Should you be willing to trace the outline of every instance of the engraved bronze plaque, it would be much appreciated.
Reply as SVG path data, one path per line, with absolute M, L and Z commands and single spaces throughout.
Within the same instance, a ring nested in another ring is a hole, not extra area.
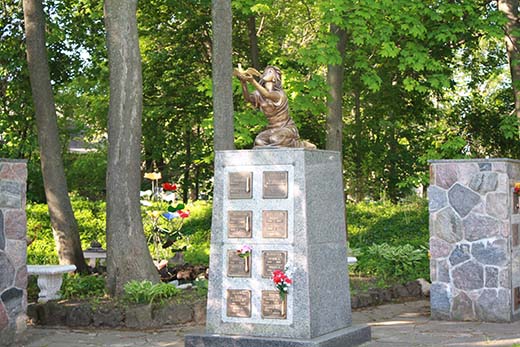
M 519 244 L 519 224 L 512 224 L 511 228 L 512 238 L 512 245 L 513 247 L 517 247 Z
M 279 210 L 263 210 L 262 213 L 262 236 L 265 238 L 287 238 L 288 221 L 288 215 L 287 211 Z
M 514 309 L 515 311 L 519 309 L 520 309 L 520 287 L 516 287 L 515 289 L 514 287 L 514 296 L 513 301 L 514 299 Z
M 252 199 L 252 186 L 253 172 L 231 172 L 228 177 L 229 179 L 229 185 L 228 189 L 229 193 L 228 195 L 229 199 Z
M 227 292 L 227 302 L 226 313 L 228 317 L 249 318 L 251 317 L 251 290 L 233 290 L 229 289 Z
M 251 238 L 252 236 L 251 229 L 252 231 L 252 211 L 228 211 L 228 238 Z
M 263 173 L 263 199 L 286 199 L 288 196 L 288 171 L 268 171 Z
M 251 256 L 246 258 L 241 258 L 235 250 L 228 250 L 228 260 L 227 277 L 251 277 Z
M 274 270 L 284 270 L 286 265 L 287 259 L 287 251 L 262 251 L 262 255 L 263 269 L 262 276 L 265 278 L 270 278 Z
M 286 319 L 287 315 L 286 313 L 287 309 L 286 303 L 287 299 L 282 301 L 280 295 L 278 291 L 266 290 L 262 290 L 261 309 L 261 315 L 263 319 Z

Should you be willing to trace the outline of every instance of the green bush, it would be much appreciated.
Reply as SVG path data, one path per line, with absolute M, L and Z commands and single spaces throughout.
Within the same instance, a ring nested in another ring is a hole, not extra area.
M 190 217 L 186 219 L 182 231 L 188 236 L 179 241 L 173 248 L 179 248 L 186 247 L 185 255 L 189 263 L 196 264 L 209 264 L 209 246 L 211 223 L 211 203 L 204 201 L 197 201 L 186 206 L 190 211 Z M 47 204 L 28 203 L 26 208 L 28 231 L 28 237 L 36 239 L 28 248 L 28 264 L 58 264 L 58 258 L 54 243 Z M 87 249 L 92 241 L 97 239 L 106 250 L 106 235 L 105 231 L 106 219 L 106 203 L 102 201 L 93 201 L 77 196 L 72 196 L 71 201 L 75 216 L 78 222 L 80 237 L 83 249 Z M 146 234 L 148 235 L 151 227 L 150 219 L 143 215 L 143 222 Z M 171 251 L 165 255 L 172 256 Z
M 356 253 L 359 263 L 349 268 L 361 276 L 375 276 L 379 282 L 404 282 L 421 278 L 429 279 L 429 262 L 427 251 L 429 245 L 428 208 L 426 199 L 415 198 L 396 204 L 387 201 L 379 202 L 365 202 L 347 205 L 347 217 L 349 245 Z
M 361 248 L 376 244 L 386 243 L 394 246 L 410 244 L 416 248 L 427 246 L 429 241 L 428 216 L 428 204 L 426 199 L 416 199 L 396 204 L 387 201 L 383 202 L 364 202 L 356 204 L 348 204 L 347 209 L 348 239 L 351 247 L 356 248 Z
M 28 264 L 58 264 L 58 257 L 54 242 L 47 204 L 28 203 L 26 207 L 28 238 L 36 240 L 28 247 L 27 254 L 27 258 Z M 76 196 L 72 196 L 71 201 L 75 216 L 78 222 L 79 232 L 83 250 L 89 248 L 91 240 L 96 240 L 100 242 L 105 249 L 106 246 L 106 236 L 105 231 L 106 215 L 105 211 L 106 207 L 105 203 L 101 201 L 92 201 Z
M 99 151 L 78 154 L 72 153 L 68 153 L 65 159 L 66 174 L 69 191 L 78 194 L 79 196 L 94 200 L 105 199 L 106 186 L 107 153 L 103 150 L 97 150 Z
M 402 246 L 392 246 L 386 243 L 371 245 L 362 250 L 357 262 L 354 266 L 354 271 L 360 272 L 365 275 L 374 276 L 387 284 L 392 283 L 402 283 L 414 280 L 418 278 L 429 278 L 429 268 L 428 249 L 423 247 L 418 249 L 408 243 Z
M 106 282 L 104 277 L 99 275 L 88 275 L 86 276 L 78 274 L 69 275 L 65 274 L 60 295 L 65 299 L 82 299 L 96 297 L 102 297 L 106 295 L 105 288 Z
M 198 278 L 200 279 L 196 279 L 194 283 L 196 290 L 199 296 L 203 297 L 207 297 L 208 289 L 208 280 L 206 279 L 202 279 Z
M 129 302 L 133 303 L 144 304 L 161 303 L 166 300 L 174 297 L 180 293 L 180 290 L 173 285 L 166 283 L 162 283 L 162 282 L 154 284 L 149 281 L 134 281 L 127 282 L 124 286 L 124 299 Z
M 206 201 L 196 201 L 186 205 L 184 210 L 190 210 L 190 216 L 186 218 L 182 227 L 181 232 L 184 236 L 170 247 L 166 249 L 160 249 L 160 255 L 164 260 L 174 256 L 175 250 L 184 249 L 185 262 L 195 265 L 209 265 L 209 245 L 211 230 L 211 226 L 212 204 Z M 149 240 L 153 226 L 151 217 L 147 216 L 143 208 L 143 223 L 146 236 Z M 154 202 L 152 207 L 147 208 L 148 211 L 158 210 L 159 211 L 166 211 L 169 204 L 162 202 Z M 168 228 L 167 221 L 159 216 L 159 226 Z M 150 252 L 154 253 L 153 245 L 149 244 Z

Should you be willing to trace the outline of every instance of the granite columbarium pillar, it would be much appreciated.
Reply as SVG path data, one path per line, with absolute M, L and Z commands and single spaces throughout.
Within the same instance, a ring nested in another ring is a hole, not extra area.
M 26 161 L 0 159 L 0 338 L 0 346 L 11 346 L 19 341 L 26 326 L 27 291 L 26 244 L 26 217 L 25 213 L 26 195 L 26 180 L 27 176 Z
M 341 163 L 338 152 L 289 148 L 261 149 L 219 152 L 215 155 L 215 178 L 206 334 L 188 335 L 185 341 L 186 347 L 227 346 L 243 347 L 260 346 L 284 347 L 289 346 L 313 347 L 324 346 L 354 346 L 370 340 L 370 327 L 352 325 L 346 246 L 345 215 Z M 273 283 L 272 276 L 274 270 L 287 270 L 293 282 L 285 299 L 281 298 Z M 249 258 L 239 257 L 236 252 L 246 246 L 252 249 Z
M 504 322 L 516 320 L 520 317 L 520 228 L 519 195 L 514 189 L 515 183 L 520 182 L 520 161 L 507 159 L 476 159 L 474 160 L 441 160 L 431 161 L 430 172 L 430 186 L 428 190 L 430 217 L 430 230 L 431 314 L 434 319 Z

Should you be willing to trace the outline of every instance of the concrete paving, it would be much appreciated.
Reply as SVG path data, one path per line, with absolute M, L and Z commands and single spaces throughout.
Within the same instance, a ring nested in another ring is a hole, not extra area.
M 372 328 L 372 341 L 361 346 L 364 347 L 440 346 L 489 346 L 520 347 L 520 322 L 510 323 L 452 322 L 442 321 L 434 321 L 430 319 L 429 301 L 424 300 L 385 305 L 353 311 L 354 324 L 369 324 Z M 49 328 L 29 327 L 27 331 L 27 342 L 23 347 L 98 347 L 102 346 L 123 347 L 184 347 L 183 336 L 187 333 L 204 331 L 204 326 L 186 326 L 152 331 Z

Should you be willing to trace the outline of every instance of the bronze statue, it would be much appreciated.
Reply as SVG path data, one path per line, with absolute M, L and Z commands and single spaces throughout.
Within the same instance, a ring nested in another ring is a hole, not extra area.
M 240 67 L 234 70 L 233 75 L 237 77 L 240 81 L 242 86 L 242 90 L 245 100 L 263 112 L 268 121 L 268 127 L 255 137 L 254 147 L 264 147 L 268 146 L 277 147 L 316 148 L 314 144 L 300 139 L 296 125 L 289 115 L 288 98 L 282 87 L 281 80 L 281 72 L 277 67 L 271 66 L 267 66 L 262 75 L 255 68 L 249 68 L 243 72 Z M 253 93 L 248 92 L 247 82 L 251 83 L 256 89 Z M 258 76 L 261 79 L 257 82 L 254 76 Z

